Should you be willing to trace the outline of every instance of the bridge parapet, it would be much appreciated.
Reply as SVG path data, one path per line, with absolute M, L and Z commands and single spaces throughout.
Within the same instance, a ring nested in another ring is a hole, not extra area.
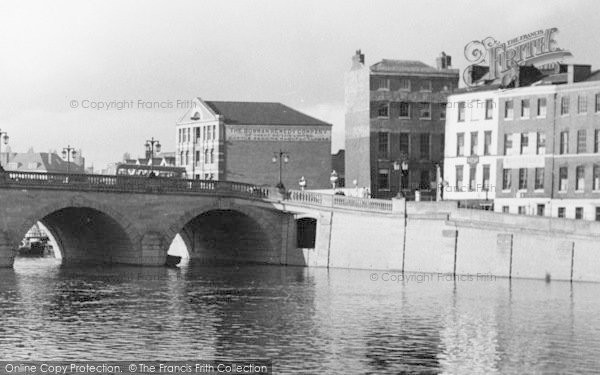
M 299 204 L 332 208 L 338 208 L 385 213 L 396 213 L 403 210 L 403 205 L 394 205 L 392 200 L 386 200 L 354 197 L 350 197 L 339 195 L 335 195 L 306 191 L 290 190 L 286 196 L 286 201 Z
M 77 174 L 29 172 L 13 172 L 9 171 L 4 174 L 0 187 L 15 188 L 32 188 L 85 191 L 112 192 L 143 193 L 170 194 L 168 193 L 199 195 L 211 194 L 240 196 L 248 198 L 267 199 L 270 195 L 270 189 L 250 184 L 228 181 L 200 180 L 177 179 L 156 177 L 151 178 L 147 177 L 111 175 Z

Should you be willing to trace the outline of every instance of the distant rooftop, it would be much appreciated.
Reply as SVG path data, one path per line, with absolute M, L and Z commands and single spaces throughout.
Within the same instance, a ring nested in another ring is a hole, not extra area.
M 398 60 L 384 59 L 379 62 L 371 66 L 370 68 L 372 72 L 385 73 L 412 73 L 435 74 L 457 74 L 460 72 L 456 69 L 439 69 L 428 65 L 420 61 L 412 60 Z
M 215 113 L 224 116 L 226 124 L 263 125 L 303 125 L 330 126 L 332 125 L 307 115 L 282 104 L 273 102 L 240 102 L 218 101 L 204 101 Z

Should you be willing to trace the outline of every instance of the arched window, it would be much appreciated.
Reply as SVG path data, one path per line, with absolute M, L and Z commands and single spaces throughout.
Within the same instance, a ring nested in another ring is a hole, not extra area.
M 193 116 L 192 115 L 191 120 L 197 121 L 198 120 L 201 118 L 200 115 L 200 113 L 199 112 L 195 112 Z

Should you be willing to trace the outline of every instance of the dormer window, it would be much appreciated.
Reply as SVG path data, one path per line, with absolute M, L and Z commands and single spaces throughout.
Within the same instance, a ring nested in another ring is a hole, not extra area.
M 201 118 L 200 115 L 200 113 L 199 112 L 195 112 L 193 116 L 192 115 L 191 120 L 197 121 L 198 120 Z

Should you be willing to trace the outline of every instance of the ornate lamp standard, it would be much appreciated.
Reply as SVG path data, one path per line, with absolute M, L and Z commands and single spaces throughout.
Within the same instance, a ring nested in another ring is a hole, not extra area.
M 332 185 L 333 192 L 335 195 L 336 184 L 338 179 L 338 175 L 336 171 L 334 170 L 333 170 L 330 176 L 330 181 Z
M 9 138 L 7 132 L 3 131 L 0 129 L 0 137 L 4 138 L 3 139 L 3 143 L 6 145 L 8 144 Z M 9 159 L 8 149 L 7 147 L 6 154 L 6 165 L 8 165 Z M 0 144 L 0 153 L 1 151 L 1 142 Z M 1 165 L 1 160 L 0 162 L 0 167 Z
M 278 151 L 280 152 L 274 152 L 272 159 L 272 162 L 275 163 L 279 162 L 279 183 L 275 186 L 281 190 L 285 189 L 282 181 L 282 173 L 283 163 L 287 164 L 289 161 L 289 155 L 288 153 L 281 150 Z
M 73 158 L 75 157 L 77 153 L 76 154 L 75 148 L 69 145 L 65 148 L 63 148 L 62 152 L 63 158 L 67 158 L 67 174 L 70 174 L 70 169 L 71 155 Z
M 155 152 L 160 154 L 161 146 L 159 140 L 155 140 L 153 137 L 149 140 L 146 140 L 145 146 L 146 150 L 146 154 L 150 159 L 151 172 L 150 175 L 154 176 L 153 167 L 153 161 Z
M 408 164 L 406 160 L 401 161 L 403 162 L 398 161 L 394 161 L 393 166 L 394 170 L 397 171 L 401 170 L 401 172 L 399 176 L 399 188 L 397 196 L 399 198 L 403 196 L 403 192 L 406 188 L 405 179 L 406 174 L 408 171 Z
M 307 183 L 304 176 L 302 176 L 299 181 L 299 185 L 302 191 L 304 191 L 305 188 Z

